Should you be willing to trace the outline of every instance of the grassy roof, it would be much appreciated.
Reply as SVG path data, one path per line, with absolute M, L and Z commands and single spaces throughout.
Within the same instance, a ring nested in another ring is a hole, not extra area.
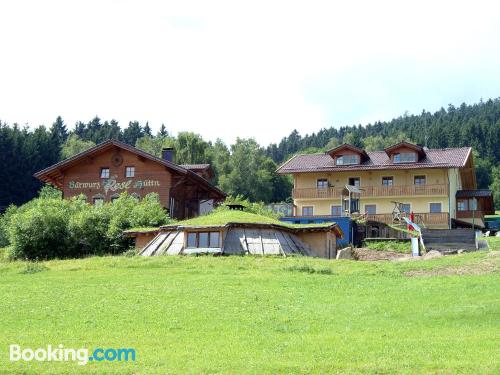
M 280 221 L 274 218 L 242 211 L 225 209 L 223 210 L 216 210 L 211 213 L 194 218 L 178 222 L 177 225 L 188 226 L 220 226 L 225 225 L 228 223 L 246 223 L 269 224 L 273 224 L 295 228 L 301 228 L 325 226 L 329 226 L 333 223 L 315 224 L 292 224 Z
M 233 210 L 217 210 L 211 213 L 186 220 L 176 223 L 179 225 L 199 226 L 220 225 L 224 225 L 231 222 L 238 223 L 254 223 L 277 224 L 283 224 L 280 221 L 270 217 L 259 215 L 243 211 Z
M 193 218 L 168 224 L 168 225 L 191 226 L 223 226 L 229 223 L 240 223 L 244 224 L 248 223 L 265 224 L 273 224 L 291 228 L 298 228 L 327 227 L 333 224 L 331 223 L 299 224 L 293 224 L 286 222 L 278 221 L 280 220 L 267 216 L 259 215 L 244 211 L 222 209 L 218 209 L 210 213 Z M 158 231 L 159 227 L 142 227 L 140 228 L 134 228 L 124 231 L 124 233 L 145 233 Z

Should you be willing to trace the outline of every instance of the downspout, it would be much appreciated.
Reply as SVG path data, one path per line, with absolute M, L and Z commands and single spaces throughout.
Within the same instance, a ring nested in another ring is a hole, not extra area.
M 448 168 L 446 174 L 447 172 L 448 184 L 448 198 L 449 216 L 449 228 L 447 229 L 451 229 L 451 209 L 452 211 L 451 204 L 451 190 L 450 175 L 449 170 Z

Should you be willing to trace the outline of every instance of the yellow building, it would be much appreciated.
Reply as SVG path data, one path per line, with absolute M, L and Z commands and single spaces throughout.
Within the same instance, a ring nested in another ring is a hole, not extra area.
M 394 222 L 394 218 L 413 214 L 416 222 L 428 228 L 470 227 L 473 221 L 475 226 L 484 227 L 484 215 L 494 211 L 491 190 L 477 190 L 472 151 L 470 147 L 462 148 L 429 149 L 405 142 L 401 142 L 382 151 L 367 152 L 351 145 L 344 144 L 325 153 L 296 155 L 278 168 L 277 174 L 292 174 L 294 184 L 293 193 L 294 207 L 293 216 L 315 218 L 325 216 L 363 216 L 370 220 L 388 223 Z

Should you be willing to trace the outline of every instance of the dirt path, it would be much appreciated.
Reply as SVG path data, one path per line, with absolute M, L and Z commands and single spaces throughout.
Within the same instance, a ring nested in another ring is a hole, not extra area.
M 355 248 L 354 251 L 355 256 L 361 261 L 387 260 L 392 260 L 406 258 L 411 258 L 411 254 L 406 254 L 390 251 L 373 250 L 366 248 Z

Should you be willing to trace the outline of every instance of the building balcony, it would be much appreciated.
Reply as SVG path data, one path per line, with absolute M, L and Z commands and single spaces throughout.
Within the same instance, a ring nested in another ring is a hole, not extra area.
M 448 196 L 448 185 L 442 184 L 438 185 L 406 185 L 384 186 L 360 186 L 361 197 L 386 197 L 409 196 Z M 327 188 L 294 188 L 292 191 L 292 195 L 293 199 L 340 199 L 342 194 L 343 187 L 331 187 Z
M 449 225 L 449 213 L 445 212 L 440 213 L 414 213 L 415 217 L 415 224 L 425 227 L 432 225 Z M 387 213 L 385 214 L 355 214 L 350 217 L 357 218 L 365 220 L 381 222 L 387 224 L 393 224 L 393 213 Z M 322 222 L 323 220 L 328 221 L 335 221 L 336 216 L 328 215 L 321 215 L 305 216 L 296 215 L 288 217 L 289 219 L 298 218 L 314 221 Z
M 471 210 L 467 210 L 465 211 L 457 211 L 456 214 L 457 219 L 464 218 L 468 219 L 472 219 L 473 217 L 478 218 L 483 218 L 485 214 L 485 212 L 478 210 L 473 211 Z
M 426 226 L 431 225 L 449 225 L 449 213 L 443 212 L 441 213 L 415 213 L 415 223 L 418 225 L 422 225 Z M 366 215 L 366 219 L 369 220 L 381 222 L 388 224 L 393 224 L 393 217 L 392 213 L 389 214 L 382 214 Z

